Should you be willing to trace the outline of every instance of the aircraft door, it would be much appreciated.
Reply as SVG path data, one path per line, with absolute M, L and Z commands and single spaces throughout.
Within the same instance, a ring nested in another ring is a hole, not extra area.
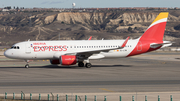
M 137 51 L 142 51 L 142 44 L 140 40 L 137 46 Z
M 31 44 L 27 43 L 29 44 L 26 44 L 25 51 L 27 54 L 31 53 Z

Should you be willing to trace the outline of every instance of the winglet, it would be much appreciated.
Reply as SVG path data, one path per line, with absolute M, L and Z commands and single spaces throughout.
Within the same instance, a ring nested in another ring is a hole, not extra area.
M 121 48 L 124 48 L 126 45 L 130 37 L 127 37 L 123 44 L 122 44 Z
M 91 40 L 92 36 L 90 36 L 88 40 Z

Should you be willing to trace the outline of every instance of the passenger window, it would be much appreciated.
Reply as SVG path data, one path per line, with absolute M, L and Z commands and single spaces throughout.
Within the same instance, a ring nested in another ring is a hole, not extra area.
M 17 49 L 19 49 L 19 46 L 17 46 Z
M 16 49 L 16 46 L 14 46 L 14 49 Z

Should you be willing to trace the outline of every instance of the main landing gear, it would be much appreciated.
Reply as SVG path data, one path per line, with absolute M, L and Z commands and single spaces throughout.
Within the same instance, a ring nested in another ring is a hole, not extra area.
M 85 66 L 87 68 L 91 68 L 92 64 L 91 66 L 91 63 L 86 63 Z M 83 62 L 79 62 L 78 65 L 80 67 L 84 67 L 84 63 Z
M 86 63 L 85 67 L 86 65 L 86 68 L 91 68 L 92 64 L 91 66 L 91 63 Z

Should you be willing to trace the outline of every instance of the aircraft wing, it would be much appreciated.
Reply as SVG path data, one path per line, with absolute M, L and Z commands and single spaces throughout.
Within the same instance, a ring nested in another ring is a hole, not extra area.
M 113 48 L 99 49 L 93 50 L 81 51 L 74 53 L 67 53 L 64 55 L 75 55 L 85 58 L 85 59 L 94 54 L 99 54 L 101 52 L 109 52 L 111 50 L 121 49 L 125 47 L 129 39 L 129 37 L 127 37 L 125 41 L 124 41 L 122 45 L 120 45 L 120 47 Z

